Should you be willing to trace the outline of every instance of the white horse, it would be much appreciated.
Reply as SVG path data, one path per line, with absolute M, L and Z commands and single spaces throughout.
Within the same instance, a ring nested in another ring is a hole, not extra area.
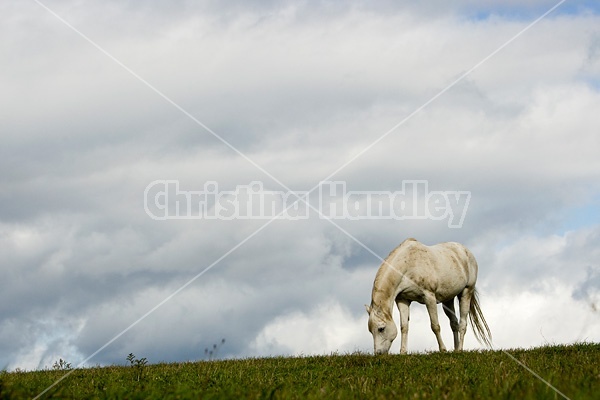
M 373 336 L 375 354 L 387 354 L 393 341 L 397 335 L 397 329 L 392 317 L 393 304 L 396 303 L 400 313 L 401 323 L 401 354 L 406 354 L 409 317 L 409 308 L 412 300 L 426 305 L 431 323 L 431 328 L 436 337 L 441 352 L 447 350 L 441 337 L 437 311 L 437 303 L 442 303 L 445 313 L 449 318 L 454 337 L 454 349 L 458 351 L 462 350 L 468 315 L 475 335 L 479 342 L 491 347 L 491 333 L 479 306 L 477 292 L 475 288 L 478 270 L 477 263 L 472 253 L 463 245 L 453 242 L 443 243 L 431 246 L 427 246 L 410 237 L 393 250 L 379 268 L 374 281 L 370 306 L 365 306 L 369 315 L 368 327 Z M 460 323 L 455 313 L 454 300 L 456 296 L 459 301 Z

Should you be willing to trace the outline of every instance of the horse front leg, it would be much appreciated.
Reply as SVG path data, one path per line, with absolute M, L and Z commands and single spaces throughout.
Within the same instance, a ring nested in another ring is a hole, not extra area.
M 437 302 L 434 293 L 430 293 L 426 295 L 425 302 L 430 319 L 431 323 L 431 328 L 435 335 L 438 343 L 440 352 L 446 351 L 446 348 L 444 344 L 441 335 L 441 331 L 437 311 Z
M 396 303 L 400 314 L 401 341 L 400 354 L 407 354 L 407 343 L 409 324 L 409 313 L 410 301 L 400 299 L 396 299 Z

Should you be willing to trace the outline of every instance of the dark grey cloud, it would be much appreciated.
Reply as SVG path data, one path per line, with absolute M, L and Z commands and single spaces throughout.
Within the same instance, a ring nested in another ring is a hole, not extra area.
M 598 306 L 595 302 L 594 297 L 598 297 L 600 290 L 600 274 L 597 267 L 588 266 L 586 272 L 587 274 L 584 280 L 577 286 L 573 292 L 573 297 L 578 300 L 581 300 L 589 302 L 591 307 L 594 308 L 594 311 L 597 311 Z

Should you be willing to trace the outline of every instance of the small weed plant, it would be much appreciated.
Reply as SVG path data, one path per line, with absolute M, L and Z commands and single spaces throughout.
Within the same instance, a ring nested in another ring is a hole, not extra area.
M 131 368 L 132 367 L 134 372 L 133 377 L 134 375 L 134 380 L 138 382 L 144 378 L 145 368 L 144 368 L 148 363 L 145 357 L 140 359 L 136 358 L 136 357 L 133 353 L 129 353 L 129 354 L 126 358 L 129 363 Z
M 65 371 L 70 370 L 72 369 L 72 365 L 61 358 L 57 361 L 56 360 L 52 366 L 52 370 L 59 371 Z

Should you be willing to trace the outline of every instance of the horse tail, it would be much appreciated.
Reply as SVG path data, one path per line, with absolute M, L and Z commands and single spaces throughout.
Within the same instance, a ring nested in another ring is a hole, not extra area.
M 490 330 L 486 322 L 480 307 L 478 297 L 478 293 L 475 288 L 470 304 L 469 319 L 475 336 L 477 340 L 481 343 L 486 345 L 487 347 L 492 348 L 492 339 Z

